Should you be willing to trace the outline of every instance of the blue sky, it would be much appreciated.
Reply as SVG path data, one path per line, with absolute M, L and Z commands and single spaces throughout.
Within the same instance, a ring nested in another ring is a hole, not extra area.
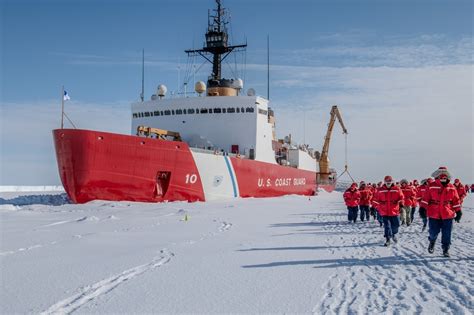
M 224 67 L 224 76 L 232 76 L 231 67 L 246 60 L 245 74 L 240 66 L 238 75 L 245 78 L 245 88 L 254 87 L 260 95 L 266 96 L 266 35 L 271 37 L 271 100 L 276 110 L 279 136 L 289 133 L 320 148 L 331 104 L 340 105 L 350 133 L 350 164 L 357 179 L 377 180 L 387 173 L 401 177 L 425 177 L 437 166 L 445 164 L 466 181 L 474 181 L 473 169 L 472 48 L 473 12 L 472 1 L 442 1 L 438 0 L 398 1 L 245 1 L 223 0 L 224 5 L 231 12 L 233 43 L 248 42 L 247 55 L 239 54 Z M 67 105 L 70 116 L 80 127 L 129 133 L 129 103 L 138 99 L 141 82 L 141 48 L 146 50 L 146 96 L 151 95 L 158 84 L 163 83 L 171 90 L 177 90 L 178 64 L 183 78 L 186 58 L 183 50 L 201 45 L 207 22 L 207 10 L 215 5 L 213 1 L 5 1 L 1 2 L 1 48 L 2 160 L 0 185 L 59 184 L 49 130 L 57 125 L 60 87 L 65 85 L 72 99 Z M 334 167 L 341 170 L 343 166 L 343 140 L 336 130 L 332 150 Z M 444 125 L 421 137 L 421 130 L 441 120 Z M 205 79 L 210 71 L 206 64 L 196 75 L 196 79 Z M 26 126 L 25 131 L 13 134 L 12 128 Z M 384 159 L 387 166 L 373 166 Z M 306 130 L 301 127 L 304 118 Z

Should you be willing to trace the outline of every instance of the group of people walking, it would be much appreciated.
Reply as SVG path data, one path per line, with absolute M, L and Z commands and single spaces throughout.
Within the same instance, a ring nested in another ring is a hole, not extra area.
M 394 183 L 392 176 L 385 176 L 384 181 L 377 184 L 366 183 L 362 181 L 358 187 L 357 183 L 352 183 L 350 187 L 345 191 L 343 196 L 348 210 L 348 220 L 352 223 L 357 222 L 359 211 L 361 221 L 369 221 L 371 216 L 384 226 L 385 246 L 389 246 L 392 242 L 396 243 L 400 225 L 410 225 L 413 221 L 417 207 L 419 207 L 419 215 L 423 223 L 422 231 L 429 227 L 429 238 L 428 252 L 433 253 L 436 240 L 441 231 L 441 241 L 444 257 L 450 257 L 449 250 L 451 243 L 451 236 L 453 221 L 460 222 L 462 215 L 462 202 L 469 190 L 469 186 L 464 186 L 459 179 L 455 179 L 453 185 L 451 182 L 451 175 L 446 167 L 439 167 L 430 178 L 424 179 L 419 184 L 417 180 L 409 182 L 406 178 Z

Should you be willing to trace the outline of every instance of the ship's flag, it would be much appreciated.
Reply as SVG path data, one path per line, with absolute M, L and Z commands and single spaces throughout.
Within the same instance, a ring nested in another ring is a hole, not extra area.
M 65 100 L 70 100 L 70 98 L 67 92 L 68 91 L 64 91 L 64 92 L 63 100 L 67 101 Z

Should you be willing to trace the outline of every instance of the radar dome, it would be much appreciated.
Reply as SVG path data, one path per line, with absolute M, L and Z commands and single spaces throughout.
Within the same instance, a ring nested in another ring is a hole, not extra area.
M 160 84 L 157 89 L 157 95 L 161 97 L 164 97 L 167 91 L 167 87 L 165 85 L 161 84 Z
M 243 80 L 239 78 L 237 78 L 234 82 L 233 84 L 235 88 L 240 90 L 241 89 L 243 88 Z
M 195 91 L 199 94 L 201 94 L 205 92 L 206 90 L 206 84 L 202 81 L 198 81 L 197 83 L 196 81 L 195 87 Z
M 249 88 L 247 91 L 247 95 L 250 96 L 255 96 L 256 92 L 253 88 Z

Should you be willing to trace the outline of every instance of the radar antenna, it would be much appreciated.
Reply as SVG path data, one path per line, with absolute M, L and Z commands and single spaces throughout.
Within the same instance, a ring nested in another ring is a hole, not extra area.
M 201 56 L 212 64 L 212 73 L 208 80 L 208 85 L 213 86 L 220 86 L 221 76 L 221 62 L 233 51 L 244 50 L 247 44 L 235 45 L 228 45 L 228 34 L 226 25 L 228 24 L 226 17 L 226 11 L 221 4 L 221 0 L 216 0 L 217 8 L 213 10 L 215 15 L 208 14 L 208 27 L 205 35 L 206 41 L 204 46 L 202 49 L 190 50 L 185 50 L 189 57 L 197 55 Z M 209 55 L 213 55 L 211 60 Z

